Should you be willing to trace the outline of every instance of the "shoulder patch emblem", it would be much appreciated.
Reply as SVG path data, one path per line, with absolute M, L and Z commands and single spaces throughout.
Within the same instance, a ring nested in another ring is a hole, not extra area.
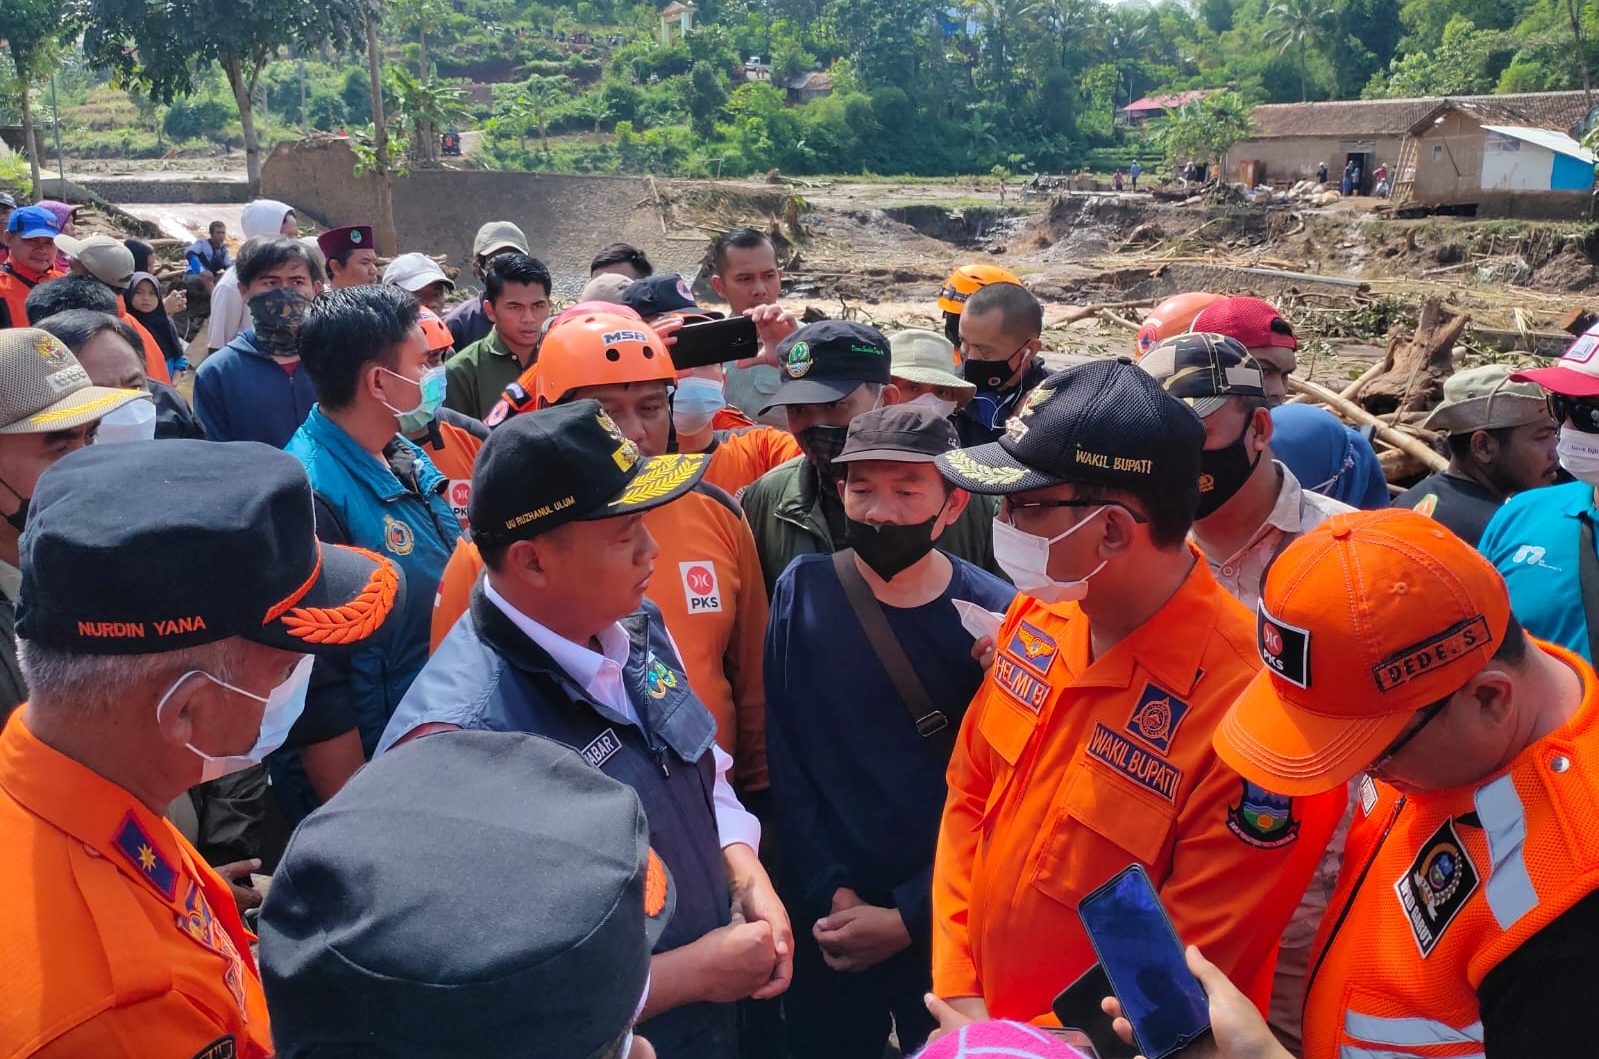
M 158 851 L 155 843 L 140 825 L 134 814 L 130 810 L 113 838 L 113 844 L 134 869 L 136 874 L 142 877 L 169 900 L 176 896 L 177 872 Z
M 1160 753 L 1168 753 L 1175 734 L 1190 708 L 1188 704 L 1151 683 L 1145 683 L 1137 704 L 1126 726 L 1129 731 Z
M 651 659 L 645 675 L 646 688 L 653 699 L 663 699 L 669 690 L 677 686 L 677 676 L 671 669 L 658 659 Z
M 1480 876 L 1450 819 L 1445 821 L 1421 848 L 1409 869 L 1394 885 L 1395 892 L 1405 912 L 1422 958 L 1429 956 L 1449 926 L 1480 885 Z
M 383 522 L 384 526 L 384 545 L 389 552 L 398 556 L 408 555 L 414 550 L 415 540 L 414 534 L 408 523 L 385 514 Z
M 1227 825 L 1229 830 L 1245 844 L 1261 849 L 1279 849 L 1296 841 L 1301 822 L 1293 818 L 1292 798 L 1273 793 L 1247 780 L 1243 780 L 1241 797 L 1238 806 L 1229 807 Z
M 1053 638 L 1028 622 L 1022 621 L 1017 626 L 1006 648 L 1006 652 L 1041 676 L 1046 676 L 1058 652 L 1057 643 Z

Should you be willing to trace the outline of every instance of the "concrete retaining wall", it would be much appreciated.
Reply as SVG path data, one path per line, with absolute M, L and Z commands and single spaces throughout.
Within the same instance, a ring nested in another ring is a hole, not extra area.
M 677 271 L 693 279 L 709 243 L 676 232 L 670 240 L 663 231 L 648 180 L 635 177 L 553 175 L 488 171 L 418 170 L 393 181 L 393 205 L 400 252 L 415 250 L 448 254 L 451 262 L 463 268 L 462 281 L 472 282 L 469 267 L 472 238 L 480 224 L 492 220 L 513 220 L 528 236 L 532 253 L 550 266 L 558 295 L 574 297 L 588 280 L 588 263 L 599 248 L 619 240 L 643 248 L 659 271 Z M 306 215 L 328 226 L 371 222 L 375 211 L 375 179 L 354 176 L 355 157 L 345 140 L 281 143 L 262 166 L 262 196 L 287 202 Z
M 140 204 L 169 203 L 243 204 L 250 200 L 247 182 L 240 180 L 214 179 L 154 179 L 123 177 L 79 177 L 76 182 L 101 197 L 115 202 Z

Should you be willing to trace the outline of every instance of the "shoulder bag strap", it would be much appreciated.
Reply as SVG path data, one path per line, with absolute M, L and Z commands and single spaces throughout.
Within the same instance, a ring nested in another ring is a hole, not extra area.
M 1596 552 L 1595 533 L 1592 520 L 1586 515 L 1579 516 L 1581 534 L 1579 564 L 1579 584 L 1591 659 L 1599 660 L 1599 556 Z
M 884 667 L 916 729 L 923 738 L 937 738 L 940 743 L 952 746 L 954 733 L 945 714 L 935 706 L 891 627 L 881 606 L 855 565 L 853 549 L 834 552 L 833 564 L 846 596 L 870 644 Z

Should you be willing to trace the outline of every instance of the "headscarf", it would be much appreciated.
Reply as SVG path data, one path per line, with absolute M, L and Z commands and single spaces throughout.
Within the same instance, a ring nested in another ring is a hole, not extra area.
M 263 199 L 256 199 L 247 204 L 243 209 L 241 215 L 241 229 L 246 239 L 261 236 L 273 236 L 279 234 L 284 218 L 293 208 L 277 200 Z
M 147 273 L 151 271 L 150 265 L 154 254 L 154 248 L 148 243 L 142 240 L 134 238 L 124 239 L 124 244 L 133 255 L 135 272 Z
M 50 200 L 46 199 L 35 203 L 36 206 L 48 210 L 56 220 L 57 227 L 64 230 L 66 224 L 73 220 L 79 207 L 57 200 Z M 71 258 L 63 251 L 58 250 L 53 268 L 63 273 L 67 273 L 71 267 Z
M 178 334 L 162 302 L 162 289 L 159 280 L 150 272 L 135 272 L 123 295 L 123 302 L 127 313 L 142 324 L 155 339 L 169 365 L 175 363 L 184 357 L 185 351 Z M 156 308 L 147 312 L 141 312 L 134 307 L 133 294 L 140 283 L 146 281 L 154 285 L 157 301 Z
M 1371 444 L 1360 434 L 1347 426 L 1333 414 L 1315 405 L 1290 403 L 1273 408 L 1271 412 L 1274 428 L 1271 446 L 1274 456 L 1285 464 L 1305 489 L 1320 493 L 1364 510 L 1386 509 L 1390 502 L 1385 477 Z

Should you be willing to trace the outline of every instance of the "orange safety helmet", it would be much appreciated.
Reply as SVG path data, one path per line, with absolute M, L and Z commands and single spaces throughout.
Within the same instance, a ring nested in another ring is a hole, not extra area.
M 1135 359 L 1140 359 L 1156 345 L 1168 338 L 1189 332 L 1195 320 L 1204 309 L 1215 302 L 1223 299 L 1225 295 L 1206 292 L 1190 292 L 1171 296 L 1154 307 L 1142 323 L 1134 344 Z
M 1011 272 L 998 266 L 980 263 L 968 263 L 960 266 L 950 275 L 938 298 L 938 308 L 946 313 L 958 316 L 963 310 L 964 305 L 970 296 L 985 286 L 996 283 L 1020 284 L 1020 280 Z
M 442 349 L 454 349 L 454 338 L 446 325 L 431 309 L 424 308 L 420 309 L 419 324 L 425 339 L 427 349 L 430 353 Z
M 634 320 L 642 321 L 643 317 L 631 308 L 623 305 L 596 300 L 592 300 L 575 304 L 548 318 L 544 328 L 545 334 L 561 324 L 585 315 L 601 314 L 625 317 Z
M 539 351 L 534 386 L 539 408 L 555 404 L 573 391 L 582 387 L 656 381 L 674 384 L 677 375 L 667 347 L 654 331 L 635 317 L 610 312 L 596 313 L 571 318 L 547 333 Z

